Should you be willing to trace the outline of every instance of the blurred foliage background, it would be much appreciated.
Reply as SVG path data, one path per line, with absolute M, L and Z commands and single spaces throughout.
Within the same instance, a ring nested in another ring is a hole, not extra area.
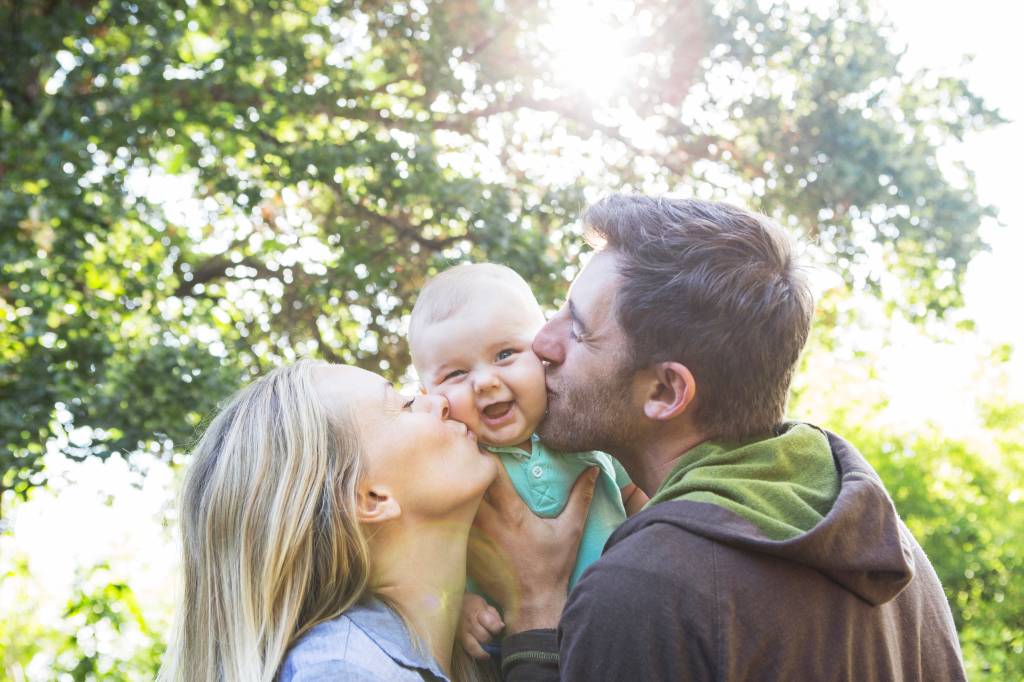
M 687 0 L 627 0 L 594 4 L 553 0 L 223 0 L 219 1 L 0 0 L 0 515 L 0 656 L 7 679 L 152 679 L 158 666 L 173 595 L 174 482 L 198 426 L 223 398 L 252 376 L 301 355 L 357 364 L 409 383 L 404 326 L 418 289 L 429 275 L 460 260 L 495 260 L 519 270 L 547 306 L 558 306 L 583 249 L 576 219 L 585 203 L 609 191 L 667 192 L 734 201 L 767 213 L 799 238 L 806 259 L 821 270 L 816 328 L 794 391 L 791 413 L 834 429 L 858 445 L 882 475 L 899 509 L 937 567 L 952 605 L 972 679 L 1024 678 L 1024 512 L 1021 505 L 1024 407 L 1007 387 L 1014 345 L 974 346 L 978 391 L 961 399 L 976 428 L 952 434 L 940 424 L 893 420 L 880 354 L 909 335 L 957 345 L 974 331 L 962 308 L 966 265 L 986 246 L 979 229 L 995 212 L 979 201 L 970 168 L 942 156 L 943 149 L 1003 121 L 957 74 L 906 69 L 889 20 L 868 0 L 807 3 Z M 94 550 L 73 566 L 39 533 L 46 513 L 60 497 L 84 494 L 68 483 L 82 471 L 91 471 L 108 516 L 59 522 Z

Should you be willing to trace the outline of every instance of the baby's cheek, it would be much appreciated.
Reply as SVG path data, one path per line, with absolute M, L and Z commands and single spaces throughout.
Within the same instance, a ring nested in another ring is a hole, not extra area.
M 542 411 L 546 408 L 547 396 L 546 392 L 545 377 L 543 367 L 538 360 L 537 362 L 525 368 L 521 384 L 522 385 L 523 399 L 529 401 L 531 406 Z

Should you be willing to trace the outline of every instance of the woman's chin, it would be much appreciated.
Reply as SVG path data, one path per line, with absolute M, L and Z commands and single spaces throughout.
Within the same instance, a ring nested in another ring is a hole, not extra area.
M 501 465 L 500 461 L 497 455 L 487 452 L 482 452 L 483 457 L 489 462 L 488 469 L 489 473 L 486 477 L 486 484 L 483 490 L 486 491 L 498 476 L 498 469 Z M 481 496 L 484 494 L 481 491 Z
M 496 479 L 498 475 L 498 469 L 501 465 L 500 461 L 497 455 L 487 452 L 481 452 L 481 456 L 486 464 L 481 469 L 481 474 L 475 496 L 478 506 L 484 495 L 488 489 Z
M 454 517 L 466 517 L 468 523 L 472 522 L 487 490 L 497 477 L 500 464 L 498 457 L 494 454 L 481 452 L 478 456 L 480 460 L 472 472 L 464 470 L 465 478 L 460 477 L 459 484 L 453 483 L 445 492 L 446 500 L 450 505 L 450 514 Z

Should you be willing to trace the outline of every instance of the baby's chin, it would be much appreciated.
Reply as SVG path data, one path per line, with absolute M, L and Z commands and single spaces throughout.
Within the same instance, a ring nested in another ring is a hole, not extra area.
M 514 447 L 526 445 L 531 441 L 533 431 L 532 430 L 522 434 L 518 434 L 514 437 L 506 438 L 491 438 L 490 434 L 478 433 L 477 435 L 479 443 L 485 446 L 492 447 Z

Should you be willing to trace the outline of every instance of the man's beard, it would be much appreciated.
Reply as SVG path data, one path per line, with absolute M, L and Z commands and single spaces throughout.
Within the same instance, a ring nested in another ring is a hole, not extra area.
M 549 394 L 547 411 L 537 430 L 539 437 L 548 447 L 561 452 L 580 452 L 594 450 L 607 452 L 621 459 L 628 456 L 638 443 L 637 414 L 630 402 L 632 378 L 635 372 L 625 363 L 620 360 L 616 367 L 606 374 L 587 376 L 581 381 L 569 381 L 565 375 L 557 375 L 548 379 Z

